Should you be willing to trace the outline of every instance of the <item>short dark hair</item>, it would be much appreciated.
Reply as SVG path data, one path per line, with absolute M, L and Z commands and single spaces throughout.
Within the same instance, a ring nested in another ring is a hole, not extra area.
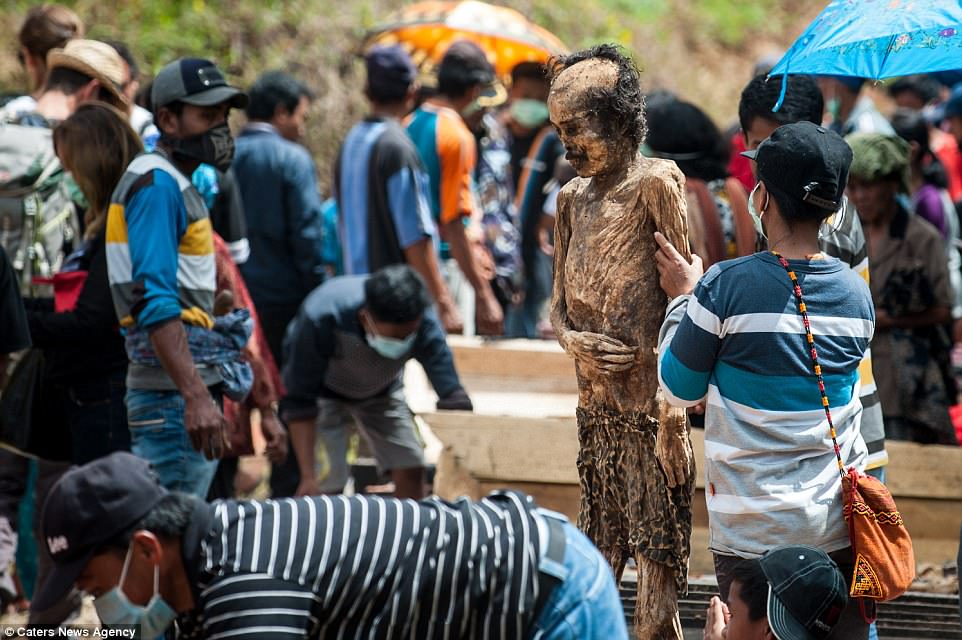
M 48 74 L 43 91 L 49 91 L 54 90 L 59 91 L 66 95 L 72 95 L 93 80 L 92 77 L 70 68 L 57 66 L 51 69 Z
M 548 63 L 548 78 L 552 83 L 561 72 L 580 62 L 592 59 L 608 60 L 616 65 L 618 72 L 614 87 L 593 87 L 586 92 L 584 108 L 594 112 L 598 121 L 611 136 L 626 136 L 636 148 L 644 141 L 647 133 L 644 96 L 641 91 L 638 69 L 621 47 L 611 44 L 602 44 L 565 56 L 553 57 Z
M 918 144 L 919 156 L 915 161 L 919 167 L 923 179 L 926 184 L 931 184 L 940 189 L 948 188 L 948 176 L 945 168 L 938 156 L 932 151 L 929 140 L 929 125 L 924 115 L 920 112 L 911 109 L 899 108 L 892 116 L 890 120 L 895 133 L 907 142 Z
M 673 160 L 685 176 L 709 182 L 727 178 L 730 149 L 728 142 L 708 115 L 694 104 L 674 99 L 660 98 L 648 103 L 647 114 L 648 134 L 647 143 L 656 156 Z
M 939 98 L 941 91 L 941 85 L 936 79 L 928 75 L 913 75 L 899 78 L 890 84 L 888 88 L 888 92 L 893 98 L 902 93 L 911 93 L 917 96 L 923 104 L 928 104 Z
M 302 98 L 313 99 L 314 95 L 305 85 L 290 75 L 280 71 L 268 71 L 257 78 L 248 91 L 249 103 L 245 111 L 248 118 L 254 120 L 269 121 L 274 115 L 278 106 L 283 106 L 288 113 L 294 112 Z
M 419 319 L 432 303 L 427 288 L 420 275 L 407 265 L 392 265 L 378 270 L 365 281 L 365 299 L 366 307 L 375 320 L 393 324 L 404 324 Z
M 749 82 L 741 93 L 738 110 L 740 127 L 747 132 L 755 118 L 761 118 L 775 122 L 780 125 L 806 121 L 821 125 L 824 109 L 824 98 L 815 80 L 809 76 L 795 75 L 787 75 L 787 88 L 784 101 L 778 112 L 771 112 L 781 93 L 783 76 L 774 76 L 770 78 L 764 75 L 758 75 Z
M 547 82 L 546 66 L 543 63 L 531 61 L 527 61 L 516 64 L 511 70 L 510 75 L 513 84 L 522 79 L 528 79 L 543 82 Z
M 770 196 L 777 204 L 782 218 L 789 222 L 822 222 L 836 211 L 819 207 L 812 204 L 790 196 L 774 186 L 766 183 L 766 187 Z M 759 179 L 764 183 L 764 179 Z
M 139 79 L 140 70 L 137 62 L 127 44 L 118 40 L 107 39 L 102 41 L 111 46 L 124 61 L 128 65 L 131 82 Z
M 114 536 L 103 545 L 104 550 L 109 549 L 126 551 L 135 533 L 141 530 L 149 531 L 162 540 L 169 541 L 182 537 L 188 526 L 199 499 L 192 495 L 180 492 L 171 492 L 163 497 L 146 515 Z
M 768 581 L 765 575 L 760 562 L 756 559 L 746 559 L 736 564 L 732 570 L 732 582 L 738 582 L 740 598 L 748 608 L 748 616 L 751 621 L 757 621 L 767 617 L 767 602 L 769 587 Z

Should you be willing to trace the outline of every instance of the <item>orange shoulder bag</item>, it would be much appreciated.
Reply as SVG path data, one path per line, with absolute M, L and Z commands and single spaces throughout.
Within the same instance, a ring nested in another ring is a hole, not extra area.
M 863 618 L 870 623 L 875 620 L 875 602 L 892 600 L 905 592 L 913 581 L 916 569 L 912 542 L 891 493 L 881 481 L 874 477 L 859 472 L 853 467 L 845 470 L 832 419 L 807 310 L 796 275 L 785 258 L 772 251 L 791 279 L 796 300 L 804 325 L 808 344 L 837 460 L 842 483 L 844 516 L 848 526 L 854 561 L 854 569 L 849 597 L 858 599 Z

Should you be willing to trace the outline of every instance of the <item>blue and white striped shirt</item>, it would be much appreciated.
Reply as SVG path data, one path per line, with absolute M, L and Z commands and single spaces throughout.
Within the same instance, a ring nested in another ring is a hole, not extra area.
M 840 477 L 803 327 L 788 274 L 771 253 L 762 253 L 714 265 L 701 279 L 692 295 L 678 298 L 670 305 L 660 335 L 659 382 L 671 404 L 689 407 L 705 400 L 706 495 L 711 536 L 710 548 L 717 553 L 747 557 L 758 557 L 774 544 L 806 543 L 830 552 L 849 546 L 848 535 L 843 521 Z M 858 368 L 874 331 L 874 309 L 867 284 L 835 257 L 822 260 L 791 260 L 805 299 L 844 464 L 863 469 L 867 451 L 859 430 L 861 411 Z

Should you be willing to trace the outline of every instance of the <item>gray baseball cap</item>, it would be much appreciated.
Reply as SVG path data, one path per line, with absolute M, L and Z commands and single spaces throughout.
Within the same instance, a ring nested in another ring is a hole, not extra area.
M 248 103 L 248 95 L 239 89 L 228 84 L 220 70 L 210 60 L 195 58 L 182 58 L 170 63 L 161 69 L 153 83 L 151 91 L 151 103 L 154 110 L 176 101 L 199 106 L 208 106 L 228 102 L 233 108 L 245 108 Z

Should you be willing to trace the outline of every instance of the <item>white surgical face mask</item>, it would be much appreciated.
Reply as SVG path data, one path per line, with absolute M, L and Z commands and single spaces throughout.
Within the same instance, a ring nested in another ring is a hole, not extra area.
M 152 597 L 146 606 L 134 605 L 121 590 L 127 574 L 131 557 L 131 548 L 128 548 L 119 582 L 117 586 L 94 600 L 95 609 L 102 622 L 107 625 L 139 625 L 142 637 L 146 640 L 157 638 L 163 635 L 167 628 L 176 618 L 176 613 L 162 598 L 159 593 L 159 566 L 154 566 L 154 591 Z
M 767 202 L 761 213 L 757 212 L 754 202 L 754 197 L 761 183 L 758 183 L 749 195 L 748 200 L 748 208 L 756 233 L 767 241 L 767 236 L 764 230 L 762 220 L 762 216 L 767 208 Z M 766 198 L 768 197 L 766 193 Z
M 380 335 L 373 328 L 373 321 L 368 315 L 367 319 L 370 326 L 365 332 L 365 337 L 369 346 L 380 355 L 385 358 L 393 360 L 398 360 L 409 353 L 413 346 L 416 338 L 417 332 L 415 331 L 403 339 L 399 339 Z

